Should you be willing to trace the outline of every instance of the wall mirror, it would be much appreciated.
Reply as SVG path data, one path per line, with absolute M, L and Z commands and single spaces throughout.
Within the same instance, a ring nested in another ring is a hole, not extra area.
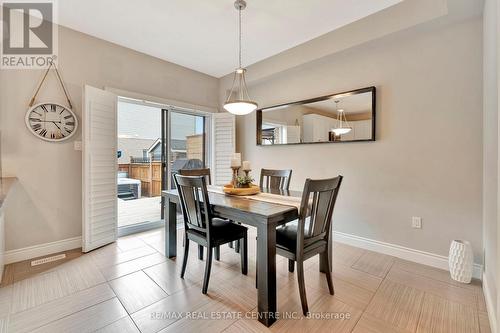
M 257 145 L 280 145 L 322 143 L 334 143 L 368 141 L 375 141 L 376 87 L 369 87 L 351 91 L 324 96 L 301 101 L 283 104 L 264 108 L 257 111 Z

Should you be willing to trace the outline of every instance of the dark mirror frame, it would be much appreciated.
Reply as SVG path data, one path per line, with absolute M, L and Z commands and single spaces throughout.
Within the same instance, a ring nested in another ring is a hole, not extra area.
M 376 141 L 376 87 L 372 86 L 370 87 L 363 88 L 345 92 L 332 94 L 328 95 L 304 100 L 276 105 L 259 109 L 256 112 L 256 142 L 258 146 L 282 146 L 289 145 L 312 144 L 339 143 L 359 142 Z M 369 92 L 372 92 L 372 135 L 371 139 L 354 140 L 344 141 L 335 141 L 313 142 L 289 143 L 284 144 L 262 145 L 262 111 L 279 107 L 283 107 L 295 105 L 299 105 L 312 103 L 330 99 L 341 98 Z

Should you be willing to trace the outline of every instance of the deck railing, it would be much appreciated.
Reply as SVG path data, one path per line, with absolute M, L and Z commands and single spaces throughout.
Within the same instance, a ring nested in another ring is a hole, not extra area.
M 130 163 L 144 163 L 157 162 L 161 162 L 161 158 L 160 156 L 144 157 L 132 157 L 131 155 L 130 159 Z

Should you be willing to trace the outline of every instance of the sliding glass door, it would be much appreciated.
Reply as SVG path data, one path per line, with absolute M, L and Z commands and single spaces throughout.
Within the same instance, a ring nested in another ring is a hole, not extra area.
M 135 100 L 120 98 L 118 103 L 117 114 L 118 121 L 117 130 L 118 164 L 117 168 L 118 192 L 118 224 L 119 236 L 163 226 L 163 201 L 161 197 L 161 191 L 175 187 L 171 176 L 179 171 L 177 170 L 209 167 L 207 133 L 209 121 L 208 115 L 192 110 L 184 110 L 173 107 L 165 107 L 159 104 Z
M 118 160 L 117 173 L 118 227 L 119 235 L 123 235 L 137 231 L 141 231 L 157 227 L 162 225 L 161 216 L 161 127 L 160 122 L 162 110 L 159 106 L 131 99 L 119 98 L 117 109 L 117 136 Z
M 181 169 L 197 169 L 209 167 L 208 163 L 207 148 L 207 121 L 206 116 L 189 112 L 176 110 L 172 110 L 169 114 L 169 121 L 170 125 L 168 153 L 170 170 L 170 184 L 169 188 L 174 188 L 173 175 L 177 173 Z
M 190 110 L 172 108 L 162 109 L 162 120 L 161 118 L 162 132 L 162 190 L 174 189 L 175 185 L 173 175 L 178 173 L 180 169 L 187 169 L 210 168 L 210 125 L 211 119 L 209 114 Z M 161 216 L 164 220 L 164 202 L 162 197 L 162 209 Z M 178 210 L 179 215 L 181 210 Z

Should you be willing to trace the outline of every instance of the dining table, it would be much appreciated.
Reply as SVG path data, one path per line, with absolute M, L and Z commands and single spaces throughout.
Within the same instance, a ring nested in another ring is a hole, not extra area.
M 262 195 L 252 196 L 244 196 L 228 195 L 218 191 L 208 191 L 211 209 L 216 216 L 257 228 L 257 300 L 258 320 L 267 327 L 271 326 L 279 317 L 277 306 L 276 253 L 276 227 L 295 220 L 299 217 L 298 207 L 289 200 L 299 202 L 303 192 L 297 191 L 261 188 Z M 169 258 L 177 257 L 177 207 L 179 203 L 179 196 L 176 189 L 161 191 L 164 202 L 165 232 L 165 255 Z M 326 256 L 320 256 L 320 271 L 325 272 L 332 269 L 331 259 Z M 331 253 L 331 243 L 328 249 Z

